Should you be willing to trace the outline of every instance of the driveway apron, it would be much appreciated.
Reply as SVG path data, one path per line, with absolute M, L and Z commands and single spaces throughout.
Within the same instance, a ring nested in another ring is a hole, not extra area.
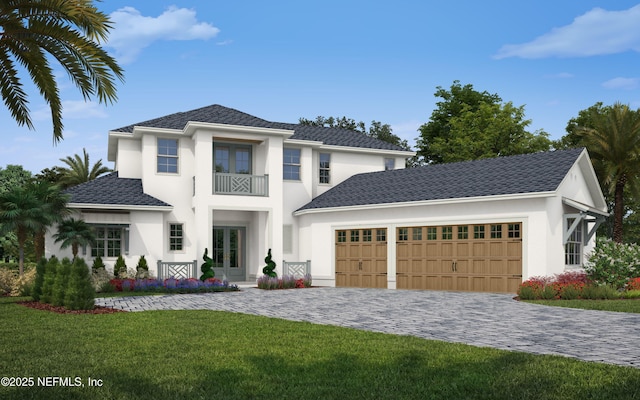
M 163 310 L 218 310 L 345 327 L 385 333 L 416 336 L 422 338 L 538 354 L 560 355 L 590 361 L 636 367 L 640 367 L 640 314 L 636 314 L 551 307 L 515 301 L 507 294 L 343 288 L 319 288 L 266 291 L 253 288 L 245 288 L 238 292 L 107 298 L 96 299 L 97 305 L 132 311 Z

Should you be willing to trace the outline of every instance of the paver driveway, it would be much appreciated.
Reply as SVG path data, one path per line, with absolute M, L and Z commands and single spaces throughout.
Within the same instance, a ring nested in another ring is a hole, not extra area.
M 640 367 L 640 314 L 609 312 L 550 307 L 514 301 L 512 295 L 502 294 L 343 288 L 320 288 L 270 291 L 248 288 L 238 292 L 113 298 L 96 299 L 96 304 L 132 311 L 159 310 L 220 310 L 360 329 L 394 334 L 409 335 L 431 339 L 540 354 L 556 354 L 585 360 Z

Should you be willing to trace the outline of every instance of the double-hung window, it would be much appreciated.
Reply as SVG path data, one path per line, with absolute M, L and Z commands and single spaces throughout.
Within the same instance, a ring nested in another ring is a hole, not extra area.
M 93 247 L 92 245 L 91 253 L 92 257 L 117 257 L 124 253 L 124 229 L 119 226 L 115 227 L 111 226 L 94 226 L 95 234 L 95 242 Z
M 157 173 L 169 173 L 178 174 L 178 139 L 168 139 L 158 138 L 157 143 Z
M 330 184 L 330 153 L 319 153 L 319 183 L 324 184 Z
M 283 180 L 300 180 L 300 149 L 293 149 L 285 148 L 283 151 Z
M 169 251 L 182 251 L 184 242 L 183 224 L 179 223 L 170 223 L 169 226 Z
M 565 264 L 568 266 L 580 266 L 582 262 L 582 242 L 583 238 L 582 227 L 582 223 L 580 223 L 571 234 L 567 241 L 565 248 Z M 567 223 L 570 227 L 573 223 L 574 219 L 568 219 Z

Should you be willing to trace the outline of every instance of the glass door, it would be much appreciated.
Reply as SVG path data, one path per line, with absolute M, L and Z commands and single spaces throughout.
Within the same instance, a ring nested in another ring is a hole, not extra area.
M 242 227 L 213 227 L 213 258 L 215 277 L 222 279 L 226 279 L 229 281 L 242 281 L 246 277 L 245 272 L 246 232 L 246 228 Z

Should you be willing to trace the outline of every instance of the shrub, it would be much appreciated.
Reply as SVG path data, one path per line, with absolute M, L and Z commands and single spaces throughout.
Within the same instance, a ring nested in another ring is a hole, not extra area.
M 48 261 L 45 267 L 45 272 L 44 276 L 42 289 L 42 293 L 40 297 L 40 302 L 45 303 L 51 303 L 52 299 L 53 289 L 56 273 L 59 263 L 58 259 L 53 255 Z
M 629 299 L 636 299 L 640 298 L 640 290 L 629 290 L 625 291 L 620 294 L 622 298 Z
M 65 257 L 57 269 L 54 281 L 52 292 L 51 304 L 55 306 L 63 306 L 65 302 L 65 296 L 71 272 L 71 261 Z
M 277 273 L 275 272 L 276 264 L 272 259 L 272 253 L 270 248 L 267 255 L 264 260 L 267 265 L 263 268 L 263 274 L 273 278 L 277 278 Z
M 303 278 L 296 279 L 294 275 L 286 275 L 281 278 L 273 277 L 266 275 L 261 276 L 257 281 L 258 288 L 263 289 L 270 290 L 279 289 L 302 288 L 310 287 L 312 280 L 310 274 L 306 274 Z
M 71 310 L 90 310 L 94 308 L 95 302 L 95 291 L 91 283 L 89 275 L 89 269 L 85 261 L 80 258 L 76 258 L 73 263 L 69 277 L 69 281 L 64 300 L 65 307 Z
M 572 300 L 581 298 L 583 288 L 585 287 L 584 283 L 568 283 L 566 284 L 558 284 L 558 295 L 561 299 L 566 300 Z
M 204 282 L 208 279 L 214 278 L 215 274 L 214 270 L 213 269 L 213 260 L 212 258 L 208 256 L 208 248 L 205 248 L 205 250 L 203 256 L 204 263 L 201 266 L 201 270 L 202 274 L 199 279 L 203 282 Z
M 126 278 L 127 271 L 127 267 L 123 257 L 119 255 L 114 265 L 114 270 L 113 274 L 115 278 Z
M 519 285 L 517 293 L 520 298 L 524 300 L 532 300 L 541 298 L 541 292 L 545 285 L 546 284 L 535 276 Z
M 312 283 L 312 278 L 311 274 L 308 273 L 304 275 L 303 280 L 303 285 L 306 289 L 307 288 L 311 287 Z
M 45 273 L 47 260 L 43 257 L 36 267 L 36 275 L 34 281 L 33 287 L 32 288 L 31 295 L 34 301 L 39 301 L 42 294 L 42 288 L 44 280 L 44 275 Z
M 595 249 L 589 256 L 588 261 L 585 266 L 585 270 L 589 279 L 600 285 L 611 285 L 617 289 L 623 289 L 629 279 L 635 278 L 640 276 L 640 246 L 633 244 L 622 244 L 616 243 L 608 239 L 603 240 L 599 240 Z
M 614 287 L 610 285 L 599 285 L 594 284 L 585 286 L 582 292 L 582 298 L 587 299 L 615 299 L 620 297 L 620 292 Z
M 17 275 L 15 271 L 6 268 L 2 268 L 0 271 L 0 296 L 7 296 L 11 293 L 13 285 L 14 279 L 15 281 Z
M 98 256 L 93 260 L 92 265 L 92 273 L 96 274 L 100 272 L 101 271 L 106 270 L 106 267 L 101 257 L 99 256 Z
M 91 281 L 94 288 L 96 292 L 104 292 L 103 288 L 105 287 L 105 284 L 109 284 L 109 281 L 113 278 L 109 272 L 103 268 L 102 269 L 94 270 L 91 276 Z
M 557 290 L 552 286 L 554 285 L 547 285 L 541 290 L 540 294 L 541 298 L 547 300 L 556 299 L 558 295 L 558 294 Z
M 635 277 L 637 278 L 630 279 L 627 283 L 626 289 L 628 290 L 637 291 L 635 290 L 640 290 L 640 277 Z
M 135 275 L 136 279 L 144 279 L 149 278 L 149 271 L 147 262 L 144 255 L 141 255 L 137 264 L 136 269 L 136 273 Z
M 567 271 L 560 274 L 556 274 L 553 281 L 561 284 L 571 284 L 580 283 L 585 284 L 589 283 L 589 279 L 585 271 Z
M 35 267 L 30 269 L 26 270 L 22 276 L 16 276 L 10 295 L 13 296 L 32 296 L 32 291 L 36 277 L 36 272 L 37 274 Z

